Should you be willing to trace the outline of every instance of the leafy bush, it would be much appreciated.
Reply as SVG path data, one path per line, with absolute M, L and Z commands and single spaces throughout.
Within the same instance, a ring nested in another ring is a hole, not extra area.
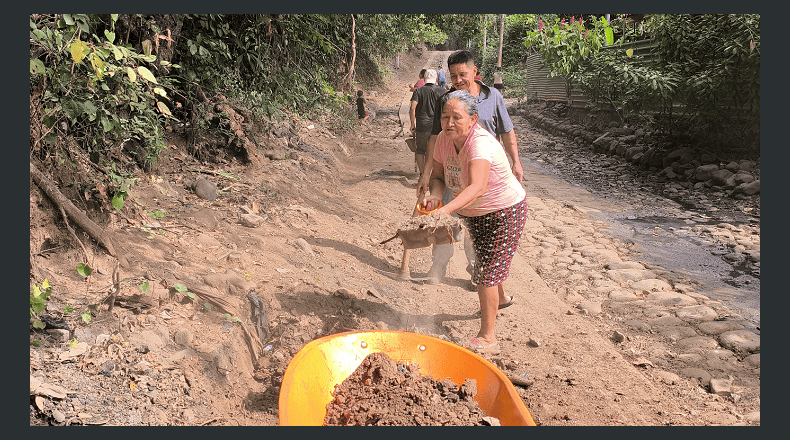
M 528 32 L 523 45 L 539 51 L 545 64 L 551 68 L 550 76 L 565 75 L 576 72 L 583 63 L 591 56 L 597 54 L 605 42 L 609 45 L 613 45 L 613 31 L 604 17 L 591 19 L 592 30 L 585 27 L 583 20 L 572 17 L 567 25 L 564 17 L 555 19 L 553 23 L 545 22 L 541 20 L 536 31 Z
M 687 132 L 698 139 L 718 143 L 730 143 L 734 141 L 751 144 L 752 148 L 759 151 L 760 81 L 760 16 L 755 14 L 652 15 L 647 24 L 648 30 L 658 42 L 656 68 L 679 79 L 672 99 L 683 111 L 679 114 L 667 111 L 662 114 L 662 128 L 668 132 Z
M 582 90 L 593 110 L 613 110 L 624 123 L 633 115 L 641 115 L 644 111 L 661 110 L 672 106 L 672 99 L 680 79 L 674 72 L 666 72 L 649 65 L 634 63 L 634 56 L 625 50 L 613 49 L 597 53 L 587 62 L 583 63 L 576 72 L 569 73 L 568 78 Z
M 161 124 L 170 115 L 168 90 L 172 90 L 171 82 L 158 80 L 151 71 L 151 64 L 157 57 L 150 53 L 150 41 L 146 53 L 138 53 L 129 46 L 120 44 L 114 32 L 117 14 L 111 14 L 110 23 L 104 23 L 99 15 L 65 14 L 59 15 L 38 15 L 30 20 L 31 53 L 30 66 L 31 79 L 41 82 L 45 90 L 43 95 L 45 116 L 43 122 L 48 130 L 43 140 L 51 147 L 66 135 L 75 139 L 94 163 L 99 163 L 100 156 L 117 147 L 123 139 L 134 138 L 143 145 L 139 159 L 142 165 L 154 164 L 163 148 Z
M 503 92 L 503 96 L 506 98 L 516 98 L 521 99 L 527 96 L 528 89 L 527 88 L 527 70 L 518 65 L 512 66 L 503 67 L 502 72 L 502 79 L 504 87 Z
M 33 291 L 30 296 L 30 317 L 34 319 L 33 323 L 33 327 L 37 329 L 43 329 L 44 325 L 37 315 L 46 309 L 48 299 L 52 292 L 48 279 L 45 279 L 39 287 L 38 283 L 34 284 Z

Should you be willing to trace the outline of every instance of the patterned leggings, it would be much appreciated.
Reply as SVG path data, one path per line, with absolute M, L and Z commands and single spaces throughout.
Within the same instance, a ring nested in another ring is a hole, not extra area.
M 518 246 L 527 216 L 527 206 L 526 197 L 523 200 L 510 207 L 484 215 L 475 217 L 462 217 L 465 221 L 471 235 L 476 256 L 476 261 L 472 281 L 476 284 L 487 286 L 496 286 L 507 279 L 511 262 Z

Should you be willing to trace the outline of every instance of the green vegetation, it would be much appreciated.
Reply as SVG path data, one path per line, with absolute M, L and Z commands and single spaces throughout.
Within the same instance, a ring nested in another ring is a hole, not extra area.
M 388 15 L 368 14 L 191 14 L 179 15 L 115 14 L 31 14 L 30 23 L 31 157 L 44 161 L 54 156 L 53 167 L 64 166 L 79 170 L 80 156 L 85 155 L 99 172 L 84 177 L 86 185 L 106 189 L 108 199 L 116 210 L 122 210 L 136 179 L 118 160 L 120 151 L 131 155 L 145 171 L 155 167 L 164 149 L 165 126 L 182 122 L 197 130 L 210 128 L 213 108 L 199 105 L 221 94 L 234 106 L 246 109 L 265 129 L 286 116 L 325 118 L 334 130 L 352 129 L 357 123 L 349 98 L 357 88 L 381 85 L 390 71 L 390 58 L 422 41 L 440 43 L 448 38 L 432 21 L 436 17 L 417 14 Z M 218 131 L 231 133 L 220 124 Z
M 637 27 L 616 28 L 601 18 L 585 19 L 583 26 L 578 20 L 546 22 L 530 33 L 524 41 L 525 46 L 539 51 L 545 64 L 551 67 L 553 75 L 563 75 L 589 98 L 592 109 L 613 111 L 624 121 L 649 121 L 658 132 L 695 141 L 716 149 L 747 145 L 754 152 L 759 152 L 760 21 L 757 14 L 673 14 L 669 15 L 651 15 Z M 626 42 L 651 37 L 655 43 L 651 58 L 634 55 L 632 50 L 616 49 Z M 615 49 L 601 50 L 604 43 Z
M 165 149 L 164 132 L 177 126 L 196 131 L 217 128 L 217 133 L 232 135 L 228 127 L 210 123 L 223 113 L 213 108 L 212 100 L 222 95 L 235 107 L 245 109 L 267 131 L 286 115 L 321 120 L 334 130 L 349 130 L 357 124 L 351 98 L 357 89 L 378 86 L 391 74 L 393 56 L 422 42 L 445 49 L 470 48 L 476 55 L 486 83 L 492 83 L 497 60 L 500 14 L 188 14 L 178 15 L 114 14 L 31 14 L 30 23 L 31 156 L 53 168 L 61 167 L 69 173 L 88 168 L 85 186 L 103 190 L 113 208 L 121 211 L 137 180 L 129 166 L 119 161 L 120 153 L 131 154 L 139 166 L 150 171 Z M 539 51 L 554 75 L 561 75 L 583 90 L 595 109 L 613 111 L 624 120 L 639 118 L 653 120 L 660 132 L 689 134 L 698 139 L 747 138 L 759 146 L 759 76 L 760 56 L 759 15 L 653 15 L 633 27 L 626 26 L 625 14 L 615 14 L 611 22 L 593 15 L 511 14 L 504 17 L 502 68 L 506 97 L 520 98 L 528 93 L 524 63 L 530 51 Z M 648 37 L 656 41 L 655 55 L 650 62 L 623 50 L 601 50 L 605 46 Z
M 48 279 L 45 279 L 41 284 L 35 283 L 33 287 L 33 291 L 30 295 L 30 317 L 33 318 L 33 327 L 37 329 L 44 329 L 44 324 L 39 318 L 39 314 L 46 309 L 47 302 L 52 292 Z

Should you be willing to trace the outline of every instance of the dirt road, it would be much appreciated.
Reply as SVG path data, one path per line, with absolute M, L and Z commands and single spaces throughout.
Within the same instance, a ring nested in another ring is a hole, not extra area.
M 457 243 L 444 284 L 432 285 L 397 280 L 402 248 L 396 240 L 380 246 L 413 211 L 417 176 L 399 124 L 409 125 L 403 110 L 420 67 L 434 67 L 441 53 L 427 52 L 422 57 L 406 56 L 385 89 L 365 92 L 376 113 L 369 126 L 341 139 L 312 121 L 293 121 L 291 127 L 298 140 L 284 158 L 268 160 L 255 170 L 236 163 L 202 165 L 184 153 L 182 140 L 172 138 L 169 159 L 157 175 L 140 180 L 133 192 L 138 205 L 128 219 L 114 218 L 109 226 L 125 237 L 131 267 L 118 269 L 125 282 L 113 313 L 100 307 L 89 325 L 72 315 L 63 318 L 71 327 L 70 337 L 60 341 L 58 333 L 30 332 L 43 346 L 30 348 L 31 378 L 67 390 L 62 397 L 38 393 L 40 400 L 31 399 L 31 424 L 276 425 L 279 384 L 289 360 L 305 343 L 317 337 L 346 330 L 389 329 L 425 333 L 462 344 L 475 335 L 479 326 L 477 293 L 470 290 L 461 243 Z M 684 351 L 650 332 L 628 328 L 624 323 L 634 314 L 657 330 L 665 331 L 658 321 L 676 317 L 677 306 L 626 288 L 611 279 L 609 264 L 628 262 L 627 248 L 607 236 L 604 223 L 587 218 L 589 211 L 618 208 L 583 192 L 526 169 L 524 175 L 531 214 L 507 283 L 517 302 L 499 313 L 496 326 L 503 353 L 490 359 L 504 370 L 533 380 L 533 385 L 518 390 L 539 425 L 759 425 L 759 361 L 710 344 L 706 339 Z M 66 247 L 37 256 L 36 263 L 54 286 L 50 309 L 55 316 L 70 304 L 80 313 L 106 296 L 115 262 L 92 247 L 94 274 L 86 281 L 73 270 L 82 257 L 82 249 Z M 749 381 L 731 383 L 730 396 L 711 393 L 700 381 L 669 372 L 685 353 L 698 354 L 697 365 L 717 359 L 720 374 L 751 374 Z M 31 185 L 31 249 L 39 249 L 46 240 L 64 236 L 47 217 L 57 215 L 44 196 Z M 183 180 L 197 167 L 221 190 L 216 201 L 208 202 L 183 189 Z M 431 262 L 428 248 L 413 251 L 410 269 L 415 278 L 425 274 Z M 262 300 L 263 320 L 250 305 L 250 292 Z M 197 295 L 195 300 L 173 288 L 181 284 Z M 226 300 L 225 309 L 210 300 L 216 295 Z M 152 287 L 143 293 L 138 285 L 147 279 Z M 263 220 L 251 225 L 248 210 Z M 682 320 L 672 328 L 699 324 Z M 662 293 L 677 299 L 678 291 L 671 289 Z M 162 211 L 167 217 L 151 218 L 152 211 Z M 85 343 L 77 351 L 70 338 Z M 619 294 L 627 300 L 612 301 Z

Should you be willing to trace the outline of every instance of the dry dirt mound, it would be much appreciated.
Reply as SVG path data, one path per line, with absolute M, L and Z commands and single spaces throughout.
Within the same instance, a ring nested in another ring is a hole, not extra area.
M 465 426 L 498 425 L 498 420 L 486 416 L 474 399 L 477 392 L 476 380 L 468 378 L 460 387 L 448 378 L 441 381 L 420 374 L 418 365 L 395 362 L 384 353 L 372 353 L 365 358 L 357 369 L 332 392 L 334 398 L 328 405 L 324 422 L 325 426 Z

